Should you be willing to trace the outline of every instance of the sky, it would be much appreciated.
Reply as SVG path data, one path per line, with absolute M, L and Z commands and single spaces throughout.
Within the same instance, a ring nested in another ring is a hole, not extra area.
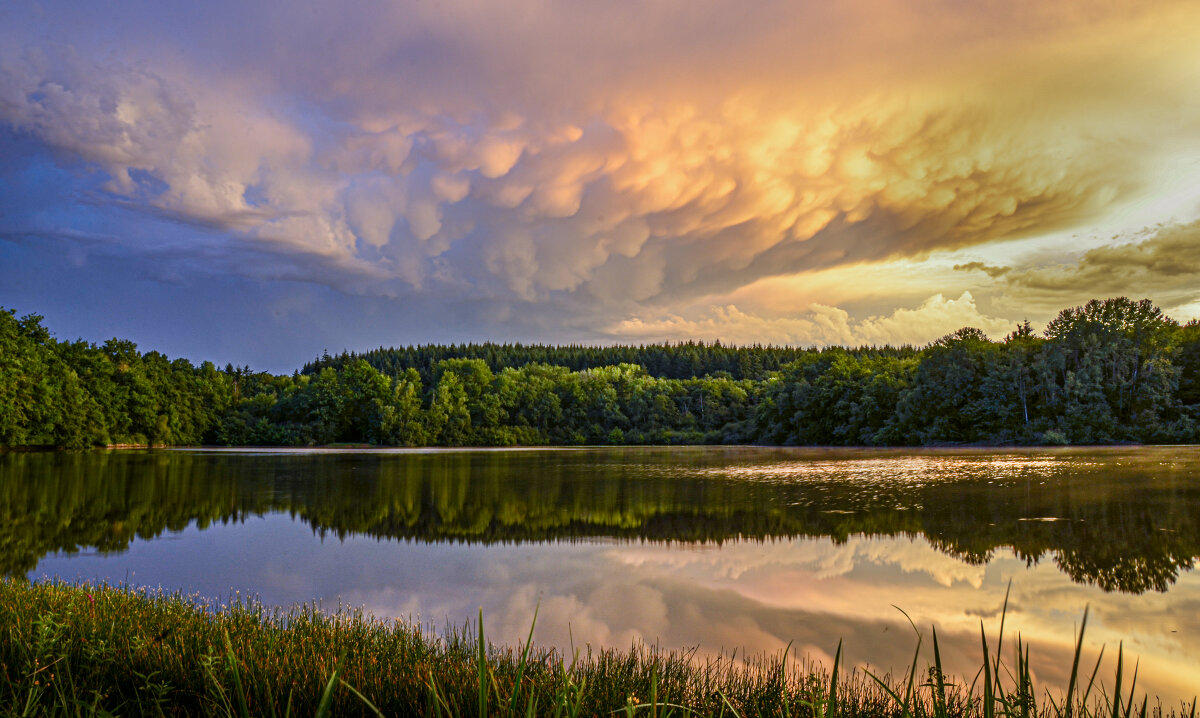
M 1148 297 L 1179 321 L 1200 315 L 1200 8 L 1195 2 L 882 0 L 817 1 L 609 0 L 206 2 L 13 2 L 0 3 L 0 306 L 41 316 L 59 339 L 123 337 L 173 356 L 289 372 L 322 353 L 434 342 L 493 341 L 612 343 L 695 340 L 807 346 L 926 343 L 966 325 L 1000 339 L 1026 318 L 1039 328 L 1063 308 L 1110 296 Z

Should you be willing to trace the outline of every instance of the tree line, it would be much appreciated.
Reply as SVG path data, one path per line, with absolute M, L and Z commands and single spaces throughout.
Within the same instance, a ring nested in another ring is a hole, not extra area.
M 976 328 L 963 328 L 924 347 L 813 348 L 737 347 L 693 342 L 632 347 L 601 347 L 506 344 L 430 345 L 322 357 L 288 376 L 174 359 L 115 338 L 101 345 L 55 340 L 38 317 L 0 310 L 0 445 L 80 448 L 112 444 L 313 445 L 343 443 L 406 446 L 753 443 L 791 445 L 1079 444 L 1200 441 L 1200 323 L 1178 324 L 1150 302 L 1119 297 L 1063 310 L 1038 337 L 1026 321 L 1001 341 L 992 341 Z
M 747 347 L 728 347 L 718 341 L 711 343 L 689 341 L 677 344 L 625 345 L 607 346 L 475 343 L 456 345 L 425 345 L 371 350 L 362 354 L 344 353 L 337 356 L 326 355 L 303 366 L 302 374 L 315 374 L 328 367 L 340 369 L 360 358 L 381 372 L 394 375 L 410 368 L 417 370 L 424 382 L 431 382 L 438 362 L 448 359 L 481 359 L 493 372 L 535 364 L 544 364 L 563 367 L 576 371 L 626 364 L 638 365 L 653 377 L 685 379 L 714 375 L 726 375 L 734 379 L 759 379 L 802 357 L 808 350 L 793 347 L 756 345 Z

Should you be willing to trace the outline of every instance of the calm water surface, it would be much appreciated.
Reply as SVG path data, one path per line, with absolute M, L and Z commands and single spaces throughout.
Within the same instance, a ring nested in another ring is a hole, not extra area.
M 902 672 L 911 660 L 916 637 L 900 606 L 923 630 L 936 623 L 946 661 L 971 676 L 978 667 L 980 621 L 994 641 L 1006 589 L 1012 585 L 1005 632 L 1032 642 L 1040 683 L 1065 683 L 1075 629 L 1087 605 L 1091 609 L 1085 646 L 1113 655 L 1118 642 L 1142 658 L 1138 682 L 1168 702 L 1194 696 L 1200 685 L 1200 580 L 1191 569 L 1200 552 L 1200 451 L 1193 447 L 1140 447 L 1111 449 L 891 451 L 730 448 L 467 451 L 167 451 L 0 455 L 0 561 L 6 574 L 161 586 L 221 598 L 237 590 L 278 606 L 307 601 L 363 606 L 379 617 L 406 616 L 434 625 L 461 624 L 483 609 L 490 636 L 513 643 L 523 638 L 538 606 L 537 642 L 547 645 L 627 646 L 636 641 L 715 652 L 780 652 L 791 641 L 801 654 L 827 663 L 840 638 L 850 661 Z

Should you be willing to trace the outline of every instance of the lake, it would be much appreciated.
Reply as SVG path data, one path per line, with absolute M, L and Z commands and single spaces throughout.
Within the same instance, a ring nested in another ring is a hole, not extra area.
M 911 661 L 917 638 L 908 616 L 926 636 L 935 624 L 949 670 L 973 676 L 980 665 L 980 622 L 994 645 L 1008 586 L 1005 642 L 1031 642 L 1038 685 L 1066 684 L 1076 629 L 1089 606 L 1085 661 L 1105 645 L 1106 664 L 1119 645 L 1141 659 L 1137 683 L 1170 704 L 1195 695 L 1200 684 L 1200 579 L 1191 569 L 1200 552 L 1200 451 L 1195 446 L 1064 449 L 863 450 L 687 447 L 663 448 L 476 450 L 174 450 L 0 454 L 0 561 L 6 576 L 131 583 L 223 599 L 239 591 L 280 607 L 300 602 L 363 607 L 378 617 L 405 617 L 438 627 L 461 625 L 483 610 L 489 638 L 512 643 L 523 640 L 537 609 L 535 640 L 542 645 L 627 647 L 635 642 L 714 653 L 779 654 L 790 643 L 796 656 L 829 664 L 840 639 L 849 662 L 902 673 Z

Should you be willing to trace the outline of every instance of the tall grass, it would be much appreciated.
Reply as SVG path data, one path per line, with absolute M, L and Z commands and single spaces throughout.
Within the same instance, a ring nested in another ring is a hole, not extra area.
M 0 581 L 0 715 L 90 715 L 349 716 L 654 716 L 752 716 L 946 718 L 952 716 L 1090 718 L 1171 714 L 1195 717 L 1195 703 L 1165 710 L 1136 693 L 1136 665 L 1126 686 L 1126 660 L 1120 648 L 1115 682 L 1107 686 L 1081 661 L 1084 621 L 1075 653 L 1071 684 L 1065 693 L 1035 692 L 1027 645 L 1018 637 L 1011 664 L 1002 660 L 1003 625 L 993 651 L 983 632 L 980 673 L 970 680 L 945 677 L 936 630 L 932 636 L 934 665 L 918 669 L 921 634 L 911 667 L 899 677 L 842 668 L 840 643 L 831 672 L 809 663 L 798 671 L 788 652 L 746 660 L 727 656 L 700 658 L 690 651 L 667 652 L 636 645 L 629 650 L 587 649 L 566 654 L 533 646 L 532 635 L 516 647 L 494 645 L 486 639 L 481 613 L 478 622 L 438 634 L 408 622 L 379 621 L 353 608 L 326 612 L 305 605 L 280 612 L 239 596 L 223 605 L 177 594 L 130 588 Z

